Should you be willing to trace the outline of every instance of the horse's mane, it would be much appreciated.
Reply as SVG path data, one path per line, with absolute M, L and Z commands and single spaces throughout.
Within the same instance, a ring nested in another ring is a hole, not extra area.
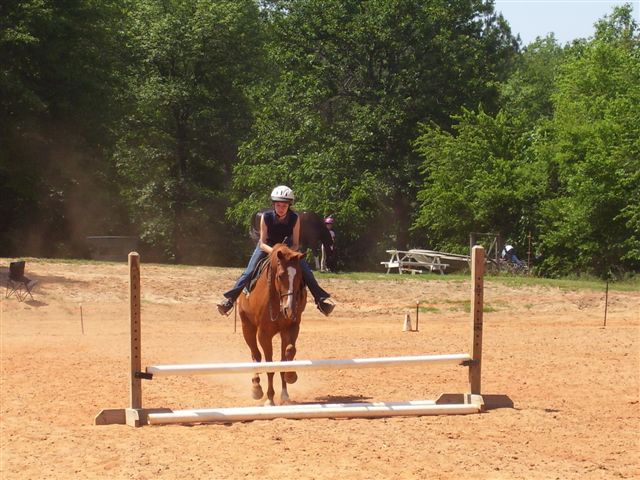
M 283 251 L 290 254 L 285 258 L 288 260 L 299 253 L 289 248 L 286 244 L 282 243 L 278 243 L 272 247 L 272 252 L 268 255 L 269 261 L 271 263 L 275 262 L 278 258 L 278 253 Z
M 269 263 L 274 267 L 278 259 L 278 253 L 282 251 L 286 246 L 287 245 L 281 244 L 277 244 L 272 247 L 272 251 L 271 252 L 268 256 L 269 260 Z

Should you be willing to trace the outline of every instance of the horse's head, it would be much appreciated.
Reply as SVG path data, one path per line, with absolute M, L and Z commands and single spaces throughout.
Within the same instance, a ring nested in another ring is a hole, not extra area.
M 302 277 L 302 269 L 300 261 L 304 256 L 304 254 L 294 251 L 284 244 L 277 244 L 274 248 L 271 254 L 271 267 L 273 274 L 273 284 L 279 297 L 280 312 L 288 320 L 295 320 L 298 304 L 300 300 L 303 288 Z

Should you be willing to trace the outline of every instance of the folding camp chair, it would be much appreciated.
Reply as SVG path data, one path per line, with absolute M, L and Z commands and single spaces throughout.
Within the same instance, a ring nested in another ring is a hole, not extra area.
M 13 294 L 15 294 L 19 301 L 24 301 L 28 294 L 33 301 L 33 296 L 31 292 L 37 282 L 35 280 L 31 280 L 24 275 L 25 267 L 25 261 L 10 262 L 9 275 L 7 281 L 7 285 L 5 297 L 8 298 Z

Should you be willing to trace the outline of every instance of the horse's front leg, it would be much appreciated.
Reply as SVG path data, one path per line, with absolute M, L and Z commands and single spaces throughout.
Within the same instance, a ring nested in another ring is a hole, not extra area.
M 255 362 L 260 363 L 262 359 L 261 353 L 258 347 L 256 335 L 257 335 L 257 329 L 241 311 L 240 315 L 243 334 L 245 341 L 250 349 L 252 360 Z M 260 384 L 260 378 L 258 373 L 254 373 L 252 380 L 252 398 L 256 400 L 260 399 L 265 395 Z
M 281 340 L 281 361 L 291 361 L 295 356 L 295 347 L 290 343 L 288 331 L 284 330 L 280 332 Z M 287 383 L 294 383 L 297 379 L 297 374 L 294 372 L 280 372 L 281 380 L 281 403 L 286 404 L 290 400 L 287 388 Z
M 299 320 L 287 328 L 281 331 L 281 361 L 293 361 L 297 352 L 295 344 L 299 330 Z M 290 371 L 288 372 L 281 372 L 282 389 L 281 398 L 283 403 L 289 402 L 289 397 L 287 387 L 287 383 L 292 384 L 296 382 L 298 378 L 296 371 Z
M 258 332 L 258 340 L 264 353 L 265 362 L 272 362 L 273 356 L 272 339 L 273 335 L 260 329 Z M 265 402 L 265 406 L 275 406 L 274 399 L 275 391 L 273 383 L 274 372 L 267 372 L 268 387 L 267 392 L 267 399 Z

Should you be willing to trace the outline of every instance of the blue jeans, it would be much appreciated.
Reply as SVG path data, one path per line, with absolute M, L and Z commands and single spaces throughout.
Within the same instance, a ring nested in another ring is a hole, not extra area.
M 507 252 L 506 256 L 505 256 L 507 260 L 513 263 L 514 263 L 520 267 L 524 266 L 523 262 L 519 259 L 515 253 L 511 252 Z
M 257 245 L 247 265 L 247 266 L 236 282 L 233 288 L 223 294 L 227 298 L 235 302 L 249 280 L 252 273 L 255 269 L 260 261 L 268 255 Z M 316 304 L 322 299 L 329 298 L 331 295 L 321 288 L 317 282 L 306 260 L 301 259 L 300 263 L 302 268 L 303 278 L 313 297 Z

